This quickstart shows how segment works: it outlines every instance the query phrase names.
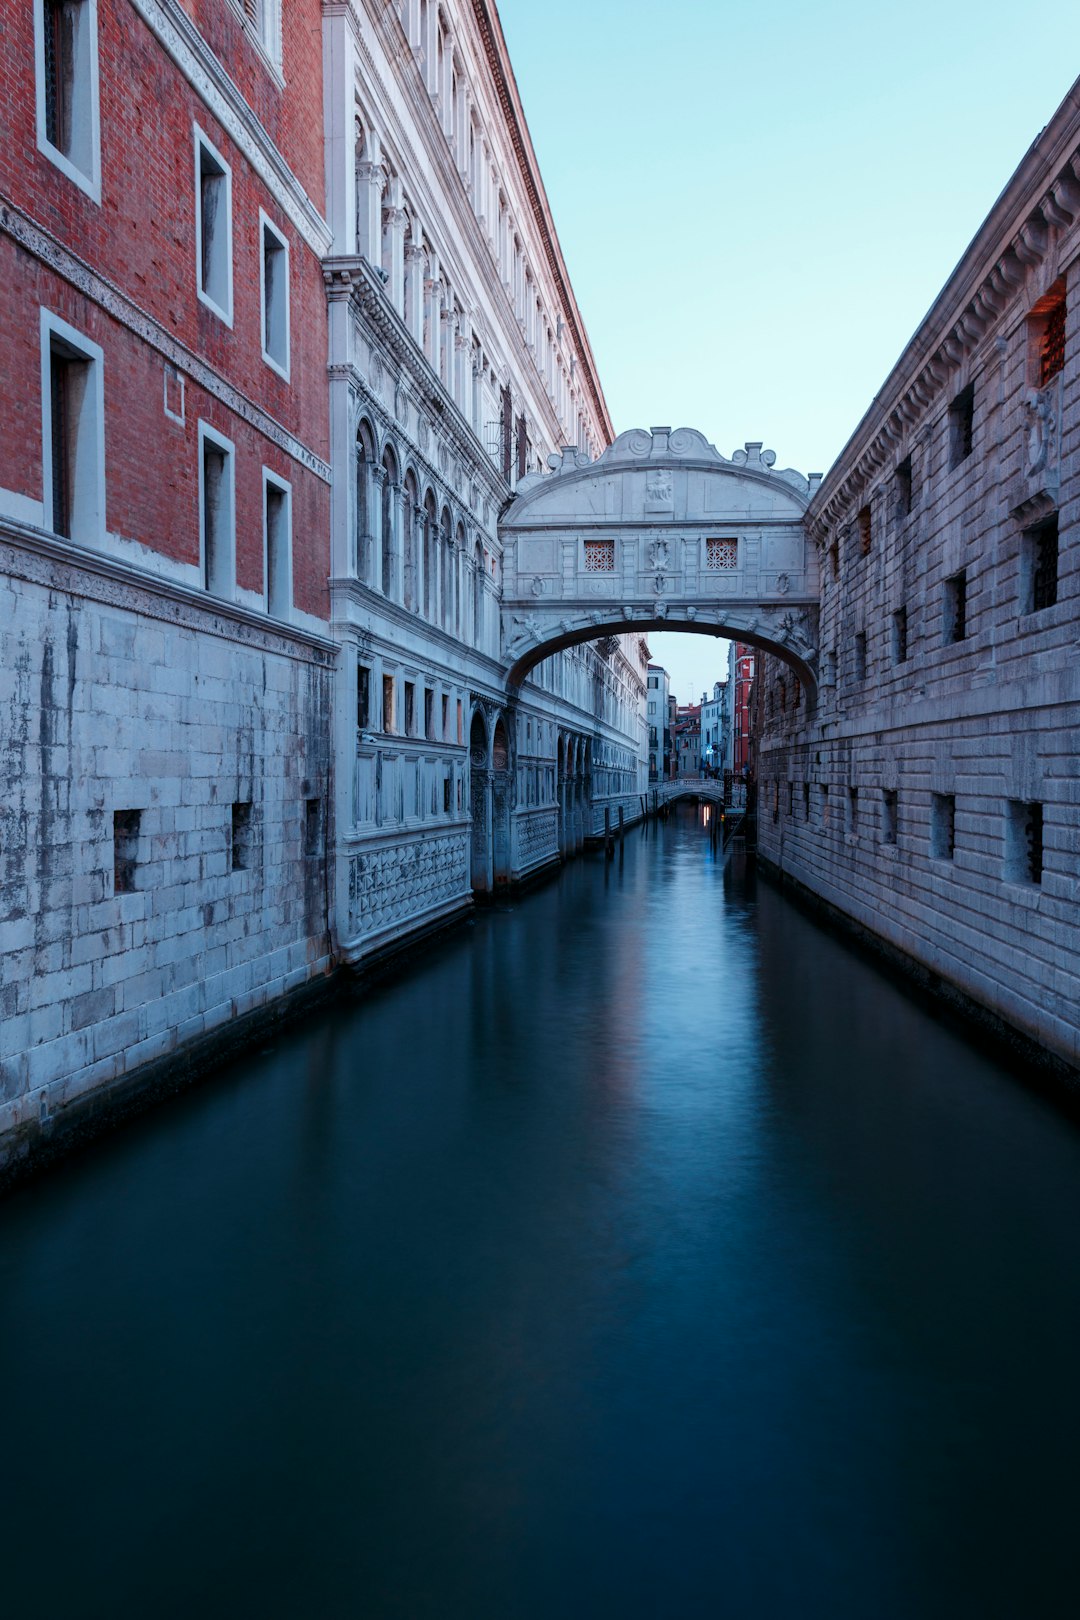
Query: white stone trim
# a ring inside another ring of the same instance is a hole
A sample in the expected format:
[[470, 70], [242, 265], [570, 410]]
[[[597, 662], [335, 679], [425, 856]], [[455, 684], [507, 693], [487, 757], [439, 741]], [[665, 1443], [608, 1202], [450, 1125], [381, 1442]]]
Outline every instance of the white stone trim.
[[[197, 298], [231, 328], [233, 324], [233, 264], [232, 171], [231, 166], [198, 124], [193, 123], [194, 154], [194, 200], [195, 224], [194, 235]], [[225, 207], [224, 212], [226, 297], [222, 304], [203, 286], [202, 271], [202, 255], [203, 251], [202, 230], [201, 155], [205, 150], [220, 169], [225, 182]]]
[[[264, 601], [266, 612], [275, 618], [285, 622], [291, 622], [293, 614], [293, 516], [291, 484], [271, 469], [264, 465], [262, 471], [263, 557], [264, 577]], [[268, 514], [268, 493], [271, 488], [284, 495], [284, 517], [286, 540], [286, 554], [285, 559], [287, 604], [285, 613], [274, 613], [271, 602], [270, 554]]]
[[[291, 271], [290, 248], [287, 238], [260, 206], [259, 213], [259, 237], [258, 241], [260, 300], [260, 344], [263, 361], [287, 382], [291, 379]], [[285, 358], [283, 364], [266, 348], [266, 285], [264, 239], [266, 232], [272, 236], [284, 254], [284, 336]]]
[[177, 0], [130, 0], [131, 4], [207, 108], [261, 180], [268, 187], [308, 247], [320, 257], [329, 250], [332, 241], [329, 228], [246, 101]]
[[83, 544], [100, 545], [104, 540], [106, 491], [105, 474], [104, 353], [101, 347], [44, 306], [40, 310], [41, 356], [42, 470], [42, 499], [43, 527], [54, 528], [52, 489], [52, 423], [51, 352], [54, 337], [59, 339], [73, 354], [88, 364], [90, 371], [79, 415], [77, 458], [79, 469], [72, 515], [73, 539]]
[[41, 0], [33, 0], [35, 55], [35, 89], [36, 139], [38, 150], [45, 156], [97, 204], [101, 203], [101, 178], [97, 0], [81, 0], [77, 48], [83, 59], [78, 70], [82, 78], [85, 103], [81, 109], [85, 124], [82, 132], [89, 161], [88, 167], [81, 167], [49, 141], [47, 134], [45, 82], [44, 15]]
[[18, 244], [102, 308], [108, 315], [188, 376], [198, 386], [328, 485], [331, 480], [330, 466], [265, 411], [249, 400], [130, 299], [5, 199], [0, 202], [0, 227]]
[[4, 488], [0, 488], [0, 521], [6, 518], [36, 527], [44, 527], [44, 502], [24, 494]]
[[[198, 426], [199, 571], [201, 579], [208, 594], [228, 601], [234, 599], [236, 594], [236, 547], [235, 446], [233, 442], [200, 419]], [[212, 588], [207, 571], [204, 476], [205, 468], [205, 447], [208, 443], [225, 454], [226, 481], [223, 497], [226, 502], [223, 536], [226, 548], [223, 567], [219, 578], [220, 590]]]

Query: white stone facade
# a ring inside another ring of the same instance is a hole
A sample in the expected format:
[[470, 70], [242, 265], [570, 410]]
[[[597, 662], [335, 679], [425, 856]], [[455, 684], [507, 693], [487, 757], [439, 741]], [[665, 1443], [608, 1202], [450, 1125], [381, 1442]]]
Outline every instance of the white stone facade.
[[359, 964], [440, 923], [483, 894], [531, 875], [612, 825], [641, 815], [644, 669], [648, 653], [639, 636], [618, 637], [545, 663], [518, 690], [507, 690], [502, 604], [506, 588], [499, 515], [513, 489], [563, 444], [596, 454], [612, 435], [588, 343], [561, 257], [497, 21], [487, 7], [411, 0], [397, 8], [352, 1], [324, 7], [330, 221], [335, 241], [325, 269], [329, 303], [333, 493], [333, 629], [342, 646], [337, 705], [337, 946], [342, 959]]
[[821, 554], [821, 691], [816, 713], [793, 707], [791, 671], [765, 658], [758, 690], [759, 848], [770, 863], [941, 980], [1075, 1067], [1080, 1063], [1080, 760], [1080, 664], [1077, 659], [1080, 545], [1080, 112], [1072, 97], [1038, 138], [811, 503], [807, 521]]

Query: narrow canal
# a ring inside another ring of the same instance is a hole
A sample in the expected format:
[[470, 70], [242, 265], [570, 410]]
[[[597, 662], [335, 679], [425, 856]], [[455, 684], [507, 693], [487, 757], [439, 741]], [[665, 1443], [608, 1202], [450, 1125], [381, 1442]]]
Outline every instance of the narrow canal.
[[1080, 1454], [1080, 1134], [772, 890], [716, 863], [695, 811], [630, 835], [614, 862], [589, 857], [513, 908], [484, 916], [357, 1007], [330, 1014], [0, 1203], [0, 1387], [4, 1392], [0, 1523], [6, 1620], [249, 1616], [547, 1620], [554, 1616], [1029, 1620], [1076, 1614]]

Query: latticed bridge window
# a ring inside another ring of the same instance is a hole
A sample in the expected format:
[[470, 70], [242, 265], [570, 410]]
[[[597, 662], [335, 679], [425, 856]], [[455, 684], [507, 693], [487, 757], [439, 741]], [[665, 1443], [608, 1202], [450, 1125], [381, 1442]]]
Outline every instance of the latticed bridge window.
[[737, 566], [737, 541], [733, 539], [706, 539], [706, 568], [710, 570], [734, 570]]
[[1044, 387], [1064, 368], [1065, 352], [1065, 330], [1066, 308], [1065, 297], [1061, 296], [1047, 311], [1040, 346], [1039, 363], [1039, 387]]
[[615, 540], [594, 540], [584, 542], [585, 572], [610, 573], [615, 572]]

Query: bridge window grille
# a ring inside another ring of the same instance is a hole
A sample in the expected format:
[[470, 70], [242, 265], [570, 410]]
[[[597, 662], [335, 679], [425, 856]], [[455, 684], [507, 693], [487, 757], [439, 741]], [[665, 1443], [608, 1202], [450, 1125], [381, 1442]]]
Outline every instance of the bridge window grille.
[[895, 845], [897, 841], [897, 814], [898, 796], [896, 790], [883, 789], [882, 794], [882, 839], [883, 843]]
[[971, 455], [973, 448], [974, 400], [974, 385], [970, 384], [955, 397], [949, 408], [950, 444], [950, 466], [954, 468]]
[[1032, 614], [1057, 603], [1059, 542], [1058, 514], [1054, 513], [1038, 524], [1025, 531], [1023, 544], [1022, 565], [1025, 586], [1024, 597], [1024, 612]]
[[1039, 388], [1044, 387], [1064, 369], [1066, 304], [1063, 293], [1046, 313], [1045, 322], [1040, 344], [1039, 361]]
[[909, 515], [913, 511], [914, 496], [912, 458], [909, 454], [896, 468], [896, 514], [901, 517]]
[[1041, 884], [1043, 868], [1044, 830], [1043, 806], [1040, 802], [1009, 800], [1007, 808], [1006, 833], [1006, 879], [1018, 883]]
[[584, 541], [584, 553], [585, 571], [591, 573], [613, 573], [615, 569], [615, 542], [611, 540]]
[[738, 546], [736, 539], [706, 539], [706, 569], [713, 571], [736, 570]]
[[894, 662], [902, 663], [908, 660], [908, 622], [906, 606], [901, 606], [893, 615], [893, 652]]
[[870, 553], [872, 545], [872, 515], [871, 508], [869, 503], [859, 510], [857, 521], [861, 555], [865, 556]]
[[961, 571], [945, 580], [944, 619], [944, 639], [947, 644], [958, 643], [967, 637], [967, 592], [966, 569]]
[[931, 853], [934, 858], [953, 861], [955, 854], [955, 795], [933, 793], [931, 803]]

